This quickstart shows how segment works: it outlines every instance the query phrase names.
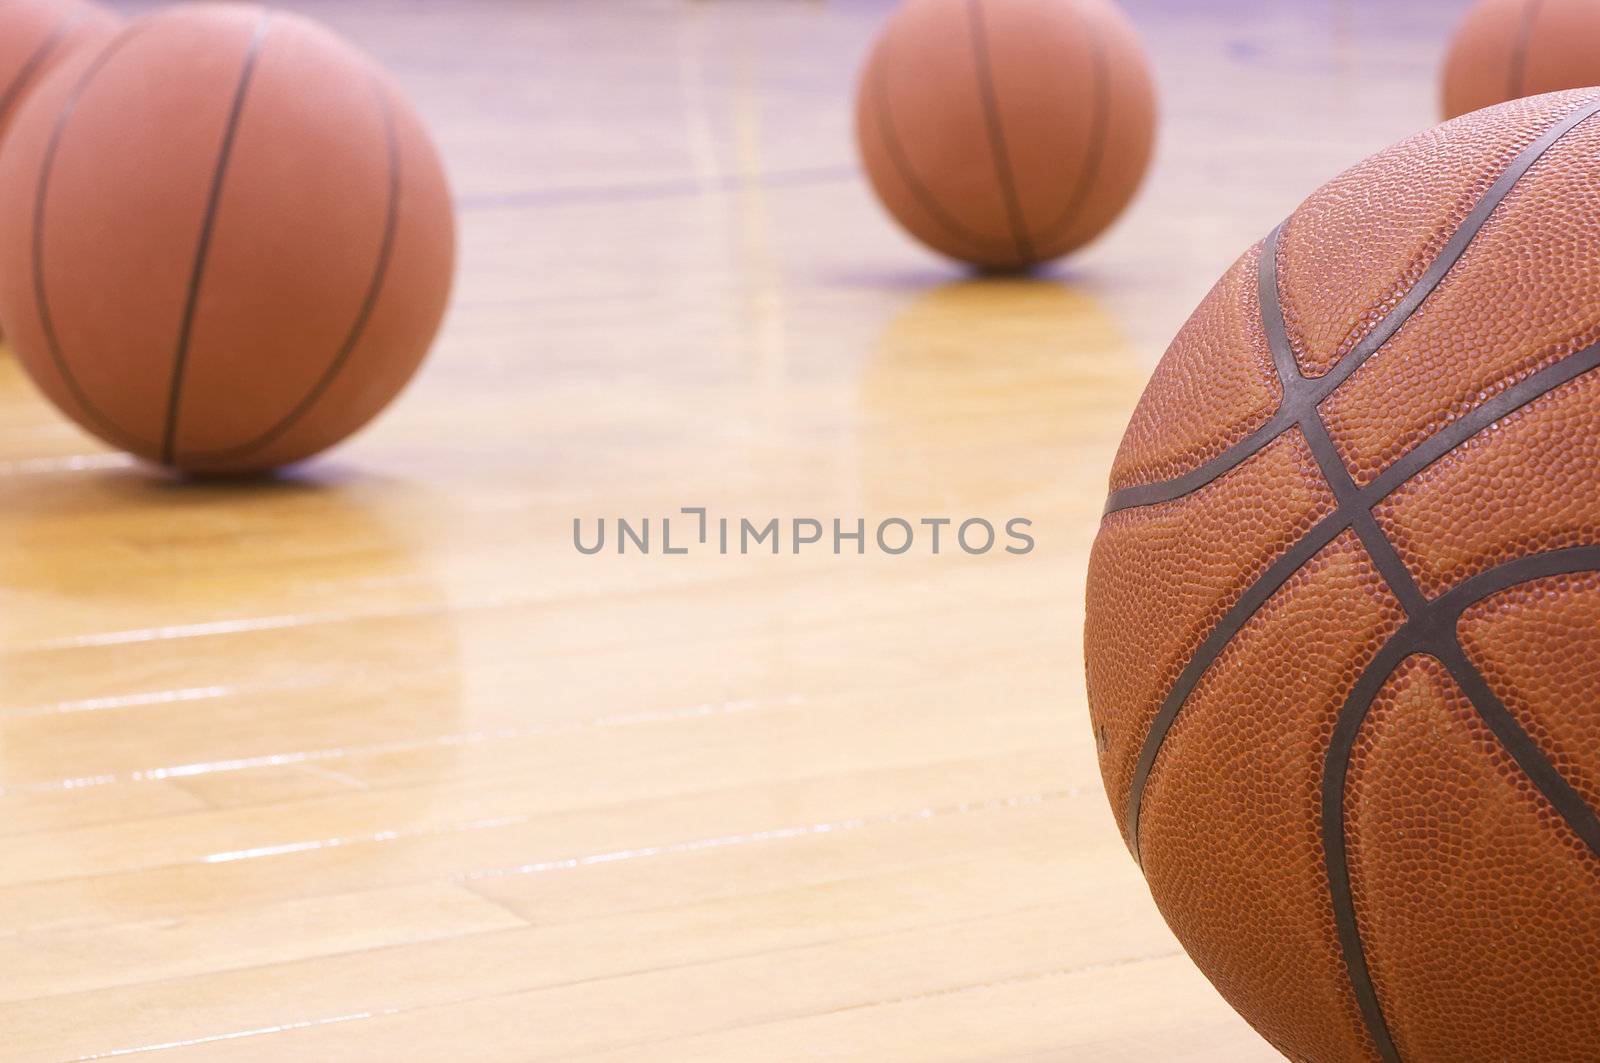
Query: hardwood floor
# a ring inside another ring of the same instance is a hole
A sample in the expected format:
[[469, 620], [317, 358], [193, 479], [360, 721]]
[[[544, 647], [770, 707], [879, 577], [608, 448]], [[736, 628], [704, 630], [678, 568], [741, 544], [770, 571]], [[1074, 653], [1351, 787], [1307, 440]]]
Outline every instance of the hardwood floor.
[[[139, 1053], [176, 1060], [1034, 1060], [1243, 1062], [1276, 1058], [1197, 973], [1163, 925], [1114, 827], [1098, 778], [1082, 690], [1081, 590], [1111, 455], [1145, 377], [1171, 335], [1224, 268], [1326, 177], [1435, 118], [1434, 73], [1457, 3], [1126, 0], [1156, 59], [1163, 114], [1156, 168], [1129, 216], [1080, 258], [1036, 280], [973, 280], [910, 244], [877, 209], [855, 167], [849, 123], [853, 74], [885, 5], [768, 0], [324, 2], [290, 4], [329, 22], [389, 64], [435, 129], [460, 201], [461, 265], [453, 308], [429, 366], [388, 415], [349, 445], [267, 486], [176, 484], [94, 444], [44, 405], [6, 354], [0, 368], [0, 1059], [80, 1060]], [[791, 521], [942, 517], [1031, 520], [1031, 553], [790, 551]], [[781, 527], [783, 553], [660, 552], [663, 517], [677, 545], [696, 539], [689, 508]], [[579, 553], [572, 539], [620, 518], [654, 527], [651, 554]]]

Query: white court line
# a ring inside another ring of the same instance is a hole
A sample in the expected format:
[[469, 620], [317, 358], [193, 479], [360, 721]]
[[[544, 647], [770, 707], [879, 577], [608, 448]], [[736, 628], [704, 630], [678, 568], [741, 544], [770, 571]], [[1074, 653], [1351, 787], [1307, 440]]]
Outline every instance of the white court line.
[[[463, 872], [450, 876], [450, 881], [462, 883], [519, 875], [528, 875], [665, 855], [697, 852], [746, 844], [776, 841], [928, 820], [941, 817], [1030, 806], [1080, 796], [1082, 790], [1075, 788], [1021, 796], [815, 823], [588, 854], [533, 863]], [[196, 861], [205, 864], [227, 863], [369, 844], [379, 844], [407, 838], [434, 837], [523, 825], [544, 817], [540, 814], [526, 814], [363, 834], [309, 840], [207, 854]]]
[[406, 1009], [390, 1008], [315, 1019], [296, 1021], [277, 1025], [113, 1050], [74, 1058], [70, 1063], [80, 1063], [159, 1051], [191, 1047], [257, 1036], [294, 1031], [347, 1022], [371, 1019], [399, 1014]]
[[535, 725], [463, 732], [421, 739], [401, 740], [350, 747], [332, 747], [135, 770], [131, 772], [75, 777], [0, 787], [0, 798], [13, 794], [63, 791], [108, 785], [169, 780], [261, 768], [308, 764], [350, 757], [380, 755], [482, 745], [490, 742], [575, 733], [593, 729], [643, 725], [801, 706], [809, 703], [805, 695], [791, 694], [779, 699], [743, 699], [664, 710], [647, 710], [634, 713], [613, 714], [562, 724]]
[[225, 684], [129, 693], [63, 701], [9, 709], [0, 706], [0, 719], [30, 718], [112, 710], [218, 699], [257, 693], [269, 693], [327, 685], [337, 673], [325, 672], [318, 674], [302, 675], [291, 679], [235, 684]]
[[32, 653], [136, 644], [151, 642], [288, 629], [365, 620], [402, 619], [550, 603], [560, 600], [558, 595], [535, 593], [503, 593], [483, 597], [406, 606], [350, 610], [293, 613], [158, 626], [81, 634], [10, 644], [0, 649], [3, 653]]
[[133, 467], [139, 464], [131, 455], [115, 453], [73, 455], [50, 458], [30, 458], [0, 463], [0, 476], [47, 474], [66, 471], [87, 471]]
[[45, 652], [72, 649], [106, 647], [141, 643], [285, 629], [379, 618], [399, 618], [446, 612], [456, 607], [452, 605], [432, 605], [413, 609], [330, 612], [308, 612], [159, 626], [61, 637], [11, 645], [7, 650], [13, 653]]
[[[718, 848], [810, 836], [926, 820], [945, 816], [1030, 807], [1048, 802], [1082, 796], [1082, 788], [1074, 787], [1016, 797], [1002, 797], [931, 808], [919, 808], [913, 812], [892, 812], [874, 816], [858, 816], [829, 823], [817, 823], [702, 839], [607, 852], [533, 864], [519, 864], [513, 868], [489, 869], [451, 876], [451, 882], [470, 882], [515, 874], [535, 874], [542, 871], [564, 871], [568, 869], [673, 853], [691, 853]], [[437, 1003], [417, 1007], [392, 1007], [374, 1012], [357, 1012], [325, 1018], [311, 1018], [275, 1026], [263, 1026], [207, 1036], [142, 1045], [75, 1057], [72, 1063], [85, 1063], [147, 1052], [158, 1052], [253, 1037], [365, 1020], [438, 1007]], [[337, 845], [352, 844], [352, 840], [371, 840], [398, 834], [392, 830], [366, 839], [332, 839], [328, 842], [312, 842], [308, 844], [282, 845], [265, 850], [243, 850], [239, 853], [220, 853], [231, 860], [242, 860], [254, 855], [275, 855]], [[1131, 960], [1098, 965], [1103, 967], [1141, 962], [1161, 957], [1137, 957]], [[1023, 977], [1027, 979], [1048, 977], [1061, 972], [1032, 973]], [[1014, 980], [1001, 980], [986, 985], [1002, 985]], [[948, 993], [979, 987], [963, 986]], [[942, 996], [941, 992], [922, 996]]]
[[[287, 1023], [189, 1039], [126, 1048], [74, 1058], [70, 1063], [84, 1063], [116, 1057], [298, 1030], [336, 1024], [410, 1014], [537, 991], [538, 987], [382, 1009]], [[964, 993], [1025, 985], [1057, 978], [1096, 973], [1177, 958], [1185, 955], [1181, 948], [1040, 971], [1031, 971], [985, 981], [944, 987], [851, 1005], [837, 1010], [850, 1011], [921, 1002], [960, 995]]]
[[615, 850], [575, 857], [463, 873], [452, 876], [451, 881], [467, 883], [487, 879], [555, 871], [656, 856], [689, 853], [740, 845], [851, 831], [873, 827], [915, 822], [948, 816], [1035, 806], [1051, 801], [1081, 796], [1081, 788], [1073, 787], [1068, 789], [979, 802], [966, 802], [911, 811], [852, 818], [629, 849]]

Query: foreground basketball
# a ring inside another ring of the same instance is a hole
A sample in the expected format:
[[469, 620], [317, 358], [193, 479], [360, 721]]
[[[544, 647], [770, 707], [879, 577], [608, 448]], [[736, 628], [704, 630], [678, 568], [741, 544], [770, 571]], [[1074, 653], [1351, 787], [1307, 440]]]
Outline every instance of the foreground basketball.
[[983, 268], [1011, 271], [1054, 259], [1088, 242], [1111, 224], [1131, 200], [1148, 165], [1155, 126], [1154, 93], [1148, 61], [1133, 28], [1110, 0], [909, 0], [893, 14], [874, 46], [857, 90], [856, 130], [865, 170], [882, 203], [910, 234], [938, 252]]
[[1085, 640], [1089, 699], [1104, 781], [1119, 824], [1169, 925], [1220, 992], [1286, 1056], [1311, 1063], [1595, 1060], [1600, 1049], [1600, 470], [1600, 91], [1541, 95], [1478, 112], [1389, 148], [1326, 185], [1227, 273], [1175, 338], [1140, 402], [1112, 469], [1110, 498], [1090, 563]]
[[336, 443], [377, 414], [409, 379], [431, 342], [444, 308], [453, 269], [453, 216], [440, 162], [414, 110], [376, 65], [319, 26], [298, 16], [234, 4], [171, 8], [133, 22], [81, 71], [63, 70], [42, 85], [18, 115], [0, 156], [0, 320], [28, 373], [63, 410], [106, 441], [155, 462], [200, 473], [249, 472], [297, 461]]
[[1467, 13], [1453, 39], [1444, 66], [1442, 91], [1444, 116], [1449, 118], [1508, 100], [1553, 91], [1600, 85], [1600, 0], [1479, 0]]

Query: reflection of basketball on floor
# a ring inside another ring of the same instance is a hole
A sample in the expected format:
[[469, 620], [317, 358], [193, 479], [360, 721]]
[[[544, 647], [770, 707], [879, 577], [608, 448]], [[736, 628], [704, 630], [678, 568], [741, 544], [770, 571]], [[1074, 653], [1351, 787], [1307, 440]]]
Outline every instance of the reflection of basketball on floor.
[[1600, 506], [1600, 272], [1583, 267], [1600, 236], [1600, 89], [1539, 96], [1476, 112], [1379, 153], [1323, 187], [1226, 274], [1173, 341], [1136, 409], [1111, 474], [1111, 496], [1090, 563], [1085, 634], [1089, 700], [1103, 777], [1117, 819], [1171, 928], [1224, 996], [1286, 1056], [1318, 1061], [1592, 1060], [1600, 1036]]
[[1091, 431], [1103, 435], [1107, 426], [1096, 408], [1125, 409], [1121, 404], [1094, 401], [1099, 397], [1085, 382], [1099, 379], [1132, 396], [1145, 371], [1134, 359], [1120, 325], [1091, 294], [1063, 284], [1024, 279], [987, 279], [950, 284], [924, 293], [899, 312], [880, 334], [861, 376], [863, 488], [884, 507], [1024, 490], [1055, 479], [1075, 444]]
[[884, 25], [858, 86], [856, 128], [866, 172], [884, 206], [915, 238], [948, 256], [990, 269], [1017, 269], [1054, 259], [1088, 242], [1111, 224], [1133, 197], [1149, 160], [1155, 124], [1154, 92], [1148, 61], [1132, 25], [1109, 0], [908, 0]]

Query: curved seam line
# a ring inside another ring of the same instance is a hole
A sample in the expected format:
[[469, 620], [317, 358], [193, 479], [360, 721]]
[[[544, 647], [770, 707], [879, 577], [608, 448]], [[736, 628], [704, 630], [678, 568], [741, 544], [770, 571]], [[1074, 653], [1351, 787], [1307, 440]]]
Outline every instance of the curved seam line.
[[[1285, 380], [1278, 412], [1243, 441], [1188, 473], [1162, 481], [1126, 487], [1111, 493], [1102, 515], [1174, 500], [1188, 494], [1228, 472], [1268, 444], [1299, 415], [1300, 410], [1318, 405], [1396, 334], [1450, 272], [1498, 206], [1533, 165], [1566, 134], [1600, 111], [1600, 97], [1577, 109], [1555, 124], [1518, 156], [1477, 203], [1420, 278], [1376, 327], [1327, 373], [1315, 378], [1294, 377], [1305, 381], [1304, 386], [1293, 388]], [[1280, 225], [1267, 240], [1274, 245], [1284, 226]], [[1280, 420], [1292, 406], [1296, 410], [1288, 420]]]
[[[1134, 854], [1138, 858], [1138, 825], [1144, 787], [1166, 735], [1190, 693], [1217, 658], [1256, 612], [1300, 567], [1354, 522], [1351, 513], [1341, 507], [1322, 520], [1267, 567], [1238, 599], [1198, 647], [1164, 699], [1149, 728], [1130, 785], [1125, 817]], [[1553, 364], [1494, 397], [1403, 455], [1383, 475], [1359, 490], [1360, 504], [1370, 509], [1442, 457], [1510, 414], [1600, 366], [1600, 343]]]
[[996, 250], [1005, 241], [983, 236], [968, 229], [946, 213], [931, 193], [918, 179], [900, 141], [892, 120], [886, 88], [886, 58], [874, 73], [874, 108], [876, 121], [892, 167], [926, 213], [949, 234], [983, 254], [988, 254]]
[[1426, 615], [1429, 607], [1428, 601], [1391, 542], [1378, 525], [1371, 511], [1372, 505], [1353, 481], [1320, 414], [1313, 410], [1306, 414], [1300, 425], [1324, 479], [1332, 490], [1339, 510], [1348, 509], [1352, 515], [1351, 525], [1380, 574], [1411, 619]]
[[979, 94], [983, 107], [993, 163], [1011, 224], [1017, 252], [1024, 266], [1033, 264], [1037, 259], [1029, 238], [1005, 142], [988, 54], [986, 32], [981, 0], [968, 0], [969, 35], [973, 51]]
[[1462, 581], [1433, 600], [1434, 609], [1453, 628], [1469, 608], [1485, 599], [1530, 581], [1558, 575], [1565, 575], [1588, 570], [1589, 566], [1568, 564], [1570, 558], [1590, 559], [1600, 549], [1591, 545], [1565, 548], [1528, 555], [1505, 562]]
[[[1437, 655], [1501, 746], [1550, 804], [1568, 827], [1596, 857], [1600, 857], [1600, 817], [1556, 767], [1495, 693], [1487, 680], [1466, 655], [1453, 627], [1447, 634], [1441, 634]], [[1588, 568], [1600, 569], [1599, 561]]]
[[[1401, 663], [1415, 655], [1433, 656], [1448, 672], [1498, 740], [1576, 834], [1595, 851], [1600, 853], [1600, 822], [1490, 690], [1463, 652], [1455, 629], [1465, 608], [1515, 586], [1554, 575], [1600, 570], [1600, 546], [1562, 549], [1519, 558], [1464, 581], [1432, 602], [1424, 616], [1407, 622], [1388, 640], [1358, 678], [1337, 717], [1325, 758], [1321, 800], [1325, 871], [1345, 968], [1369, 1033], [1386, 1063], [1400, 1060], [1385, 1020], [1367, 962], [1355, 911], [1346, 840], [1346, 787], [1355, 744], [1373, 702]], [[1500, 718], [1489, 719], [1481, 702], [1492, 703]], [[1575, 804], [1584, 811], [1578, 815], [1561, 806]], [[1553, 783], [1541, 783], [1540, 772], [1554, 779]], [[1523, 759], [1531, 752], [1531, 765]]]
[[1048, 244], [1057, 236], [1071, 229], [1075, 213], [1081, 206], [1098, 177], [1103, 160], [1104, 147], [1109, 125], [1110, 95], [1105, 44], [1098, 25], [1091, 19], [1082, 16], [1081, 6], [1074, 5], [1090, 45], [1093, 94], [1094, 101], [1089, 144], [1073, 190], [1058, 218], [1045, 227], [1035, 240], [1040, 244]]
[[1345, 824], [1345, 794], [1352, 753], [1371, 704], [1401, 664], [1420, 651], [1412, 641], [1403, 637], [1409, 628], [1403, 625], [1384, 645], [1363, 670], [1338, 714], [1326, 756], [1320, 797], [1324, 868], [1341, 954], [1345, 960], [1346, 974], [1365, 1028], [1384, 1063], [1397, 1063], [1400, 1057], [1387, 1026], [1366, 959], [1355, 914], [1349, 874]]
[[[1339, 509], [1351, 513], [1351, 528], [1384, 584], [1399, 602], [1408, 619], [1403, 628], [1432, 632], [1433, 620], [1428, 601], [1373, 515], [1371, 506], [1352, 479], [1320, 415], [1313, 406], [1300, 423], [1324, 478], [1333, 491]], [[1350, 906], [1349, 935], [1341, 925], [1340, 942], [1352, 994], [1356, 997], [1367, 1031], [1385, 1063], [1401, 1063], [1365, 960], [1365, 953], [1353, 912], [1353, 897], [1342, 900]], [[1325, 769], [1322, 784], [1324, 815], [1337, 783], [1341, 803], [1344, 783], [1343, 772], [1336, 778]], [[1327, 872], [1335, 856], [1328, 850], [1328, 834], [1324, 832], [1324, 871], [1330, 885], [1330, 905], [1338, 912], [1342, 899], [1332, 889], [1333, 877]]]
[[182, 391], [189, 355], [189, 348], [212, 237], [233, 146], [253, 74], [260, 56], [272, 17], [271, 12], [264, 12], [258, 22], [246, 52], [232, 102], [208, 196], [174, 354], [160, 459], [163, 464], [173, 465]]
[[26, 60], [12, 81], [0, 95], [0, 123], [4, 122], [22, 94], [23, 89], [39, 71], [52, 53], [57, 49], [71, 31], [84, 21], [88, 13], [84, 11], [63, 18], [46, 38]]
[[[1190, 693], [1256, 610], [1313, 556], [1345, 528], [1352, 529], [1382, 581], [1403, 608], [1408, 619], [1382, 651], [1398, 645], [1404, 658], [1421, 651], [1432, 654], [1448, 671], [1503, 748], [1578, 836], [1600, 856], [1600, 820], [1508, 712], [1462, 651], [1453, 626], [1446, 632], [1436, 603], [1430, 603], [1371, 511], [1378, 499], [1355, 483], [1315, 405], [1305, 405], [1300, 396], [1309, 384], [1299, 372], [1282, 319], [1276, 256], [1281, 225], [1265, 241], [1258, 268], [1262, 324], [1286, 395], [1285, 408], [1300, 410], [1297, 424], [1336, 503], [1335, 512], [1317, 527], [1333, 531], [1323, 542], [1308, 534], [1268, 569], [1280, 573], [1275, 587], [1260, 578], [1227, 615], [1242, 617], [1239, 623], [1214, 629], [1188, 663], [1145, 738], [1130, 792], [1128, 819], [1134, 854], [1138, 857], [1138, 817], [1154, 761]], [[1368, 1032], [1385, 1063], [1401, 1063], [1366, 965], [1351, 896], [1341, 895], [1334, 865], [1345, 858], [1341, 843], [1324, 830], [1324, 855], [1331, 903], [1339, 919], [1340, 941], [1348, 978]], [[1525, 394], [1528, 402], [1594, 368], [1600, 352], [1599, 344], [1570, 355], [1501, 395], [1496, 411]], [[1443, 449], [1412, 448], [1421, 457], [1436, 460], [1469, 438], [1468, 431], [1481, 425], [1490, 403], [1483, 403], [1473, 421], [1462, 420], [1434, 434], [1430, 441], [1444, 435]], [[1330, 804], [1341, 803], [1347, 763], [1327, 763], [1322, 781], [1323, 818], [1327, 827]]]
[[1528, 51], [1534, 27], [1542, 6], [1543, 0], [1528, 0], [1524, 8], [1522, 20], [1518, 35], [1514, 42], [1512, 57], [1509, 73], [1508, 98], [1517, 99], [1525, 96]]
[[375, 76], [371, 81], [378, 99], [386, 136], [388, 159], [388, 199], [384, 227], [373, 275], [349, 333], [324, 372], [302, 399], [274, 425], [254, 439], [235, 447], [209, 451], [191, 452], [190, 459], [235, 458], [274, 442], [319, 401], [348, 362], [366, 329], [381, 293], [388, 271], [397, 227], [401, 189], [401, 163], [398, 141], [389, 100]]
[[146, 447], [134, 434], [119, 426], [97, 408], [72, 371], [59, 340], [49, 306], [44, 263], [44, 232], [49, 186], [56, 158], [67, 127], [81, 99], [93, 80], [122, 48], [152, 23], [147, 21], [122, 30], [83, 73], [58, 116], [41, 161], [40, 175], [34, 202], [32, 242], [32, 268], [35, 305], [46, 346], [62, 382], [87, 417], [104, 435], [134, 450], [142, 450]]

